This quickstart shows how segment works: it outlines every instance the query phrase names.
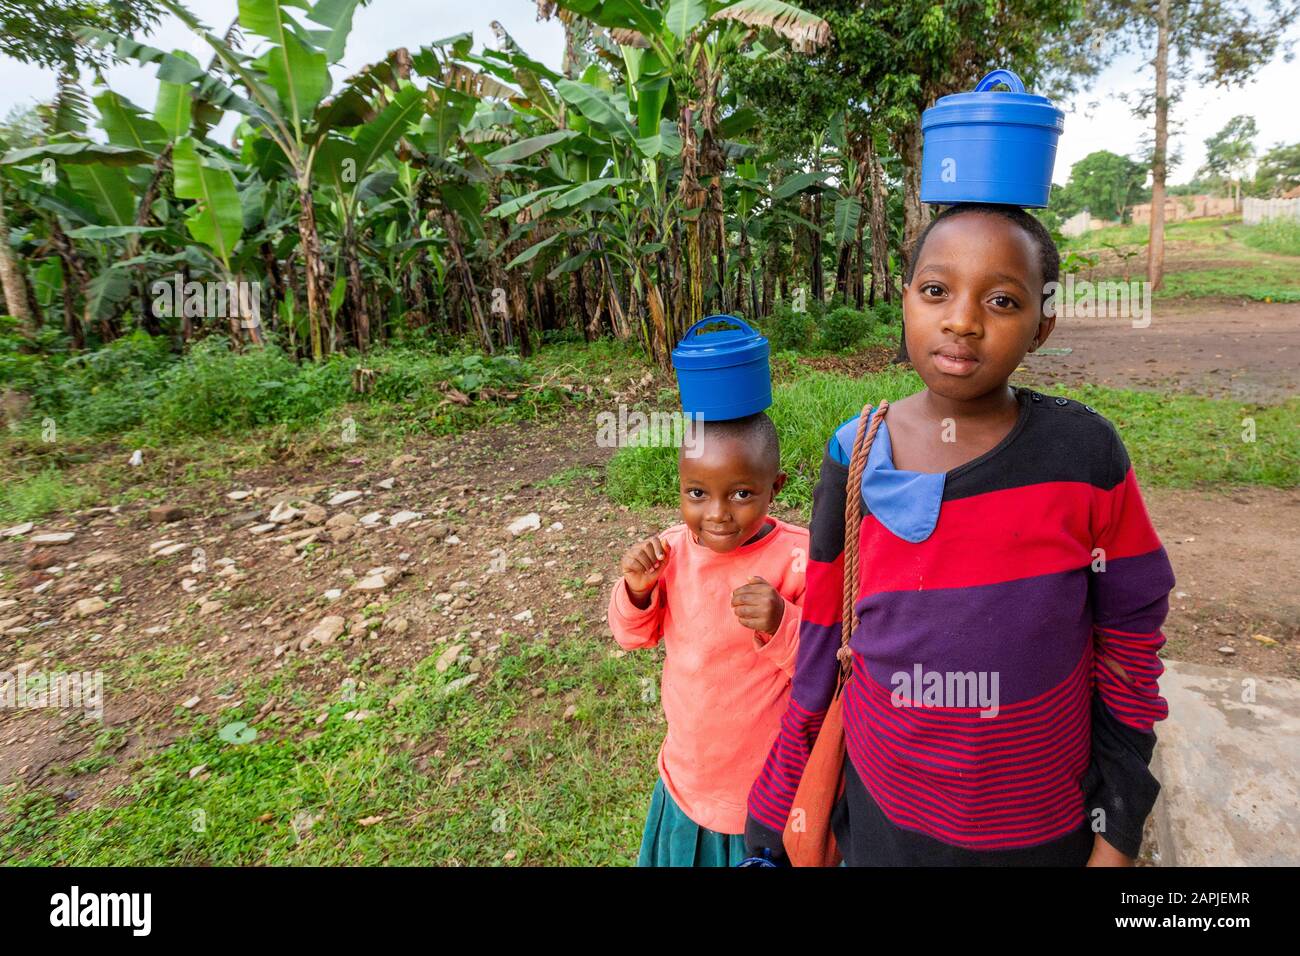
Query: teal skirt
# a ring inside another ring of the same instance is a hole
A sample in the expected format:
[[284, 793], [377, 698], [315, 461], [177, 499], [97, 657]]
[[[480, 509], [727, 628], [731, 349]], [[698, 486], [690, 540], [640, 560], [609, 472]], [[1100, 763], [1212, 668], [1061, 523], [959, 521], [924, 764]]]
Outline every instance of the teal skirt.
[[684, 814], [667, 791], [663, 781], [659, 778], [654, 789], [645, 827], [637, 865], [641, 867], [732, 867], [743, 861], [746, 856], [743, 835], [724, 834], [701, 827]]

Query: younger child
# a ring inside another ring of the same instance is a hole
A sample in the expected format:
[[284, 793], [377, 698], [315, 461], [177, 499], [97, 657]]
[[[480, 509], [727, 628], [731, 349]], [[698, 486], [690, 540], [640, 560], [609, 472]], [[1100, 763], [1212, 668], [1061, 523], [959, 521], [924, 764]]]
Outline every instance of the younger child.
[[[846, 789], [830, 821], [847, 865], [1129, 865], [1140, 847], [1143, 825], [1160, 787], [1148, 768], [1155, 740], [1152, 724], [1168, 714], [1159, 690], [1161, 630], [1173, 581], [1170, 563], [1148, 517], [1128, 455], [1114, 426], [1086, 404], [1008, 384], [1025, 354], [1043, 346], [1055, 324], [1045, 294], [1059, 279], [1059, 252], [1038, 219], [1013, 206], [961, 205], [944, 210], [918, 238], [905, 279], [903, 306], [907, 351], [926, 388], [888, 408], [854, 493], [861, 496], [858, 575], [852, 583], [859, 624], [851, 636], [852, 676], [842, 696]], [[778, 739], [749, 797], [748, 843], [779, 855], [797, 784], [834, 692], [841, 630], [846, 486], [857, 414], [830, 436], [813, 504], [807, 602], [790, 705]]]
[[767, 514], [785, 481], [775, 427], [762, 412], [744, 418], [702, 423], [691, 454], [679, 453], [680, 506], [683, 522], [632, 546], [621, 559], [622, 576], [611, 597], [607, 618], [616, 641], [625, 649], [651, 647], [664, 640], [666, 652], [661, 689], [667, 732], [658, 756], [659, 778], [652, 797], [638, 861], [639, 866], [734, 866], [743, 860], [747, 794], [776, 736], [788, 700], [797, 649], [809, 533]]

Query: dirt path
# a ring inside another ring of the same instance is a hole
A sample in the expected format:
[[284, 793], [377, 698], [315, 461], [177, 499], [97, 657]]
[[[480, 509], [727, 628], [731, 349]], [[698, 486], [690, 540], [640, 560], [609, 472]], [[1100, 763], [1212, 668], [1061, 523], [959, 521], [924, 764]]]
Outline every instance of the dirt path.
[[1049, 350], [1069, 348], [1069, 355], [1032, 353], [1024, 360], [1031, 380], [1044, 384], [1091, 384], [1148, 389], [1165, 388], [1250, 402], [1273, 403], [1295, 394], [1300, 377], [1300, 304], [1241, 302], [1208, 303], [1202, 299], [1192, 303], [1156, 303], [1149, 327], [1135, 329], [1129, 319], [1061, 318], [1046, 346]]

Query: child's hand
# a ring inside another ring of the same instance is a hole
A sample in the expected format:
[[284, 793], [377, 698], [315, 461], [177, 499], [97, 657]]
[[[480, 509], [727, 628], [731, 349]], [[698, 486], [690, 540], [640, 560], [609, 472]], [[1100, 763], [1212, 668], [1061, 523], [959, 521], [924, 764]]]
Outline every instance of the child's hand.
[[670, 551], [670, 546], [656, 535], [634, 544], [624, 555], [620, 565], [629, 594], [638, 607], [644, 605], [665, 567]]
[[733, 591], [731, 603], [737, 618], [742, 625], [753, 630], [771, 635], [777, 630], [783, 617], [785, 602], [773, 586], [760, 577], [751, 577], [748, 583]]

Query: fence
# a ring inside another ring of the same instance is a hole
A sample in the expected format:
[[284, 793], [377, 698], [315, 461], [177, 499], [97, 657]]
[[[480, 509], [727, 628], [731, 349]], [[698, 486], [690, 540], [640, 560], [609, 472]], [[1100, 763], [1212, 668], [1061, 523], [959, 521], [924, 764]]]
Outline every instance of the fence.
[[1300, 198], [1292, 199], [1282, 199], [1278, 198], [1262, 199], [1248, 197], [1243, 199], [1243, 223], [1247, 225], [1255, 225], [1265, 221], [1280, 219], [1300, 220]]

